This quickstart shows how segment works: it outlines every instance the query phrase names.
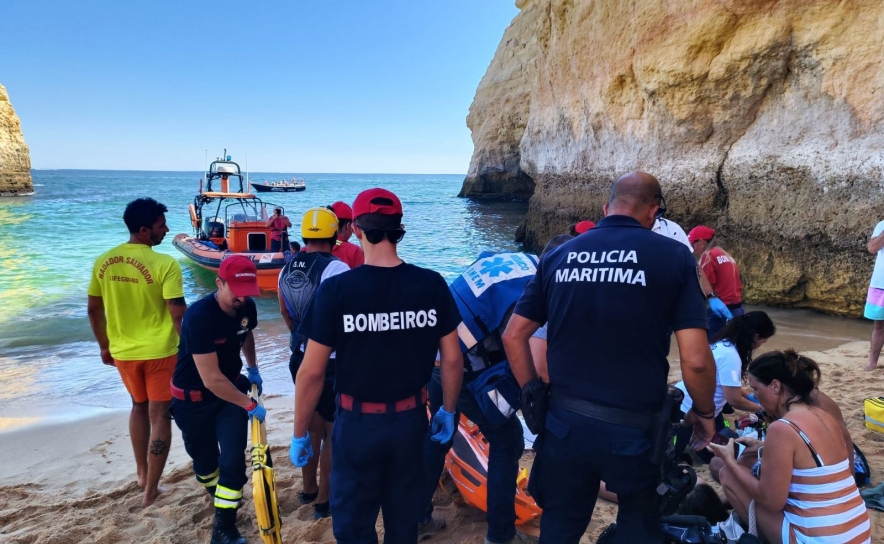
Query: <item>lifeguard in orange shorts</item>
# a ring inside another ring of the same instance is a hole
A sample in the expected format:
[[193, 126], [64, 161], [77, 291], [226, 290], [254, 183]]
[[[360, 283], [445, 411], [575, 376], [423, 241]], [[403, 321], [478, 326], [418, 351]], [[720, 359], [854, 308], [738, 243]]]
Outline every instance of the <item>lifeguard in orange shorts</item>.
[[151, 198], [141, 198], [127, 204], [123, 219], [130, 233], [129, 241], [106, 252], [96, 260], [88, 290], [88, 314], [91, 326], [100, 348], [100, 355], [104, 364], [116, 367], [132, 399], [129, 427], [136, 462], [138, 482], [144, 488], [143, 507], [152, 504], [159, 494], [158, 484], [168, 456], [171, 440], [171, 421], [164, 417], [172, 400], [170, 384], [175, 365], [182, 318], [186, 309], [180, 265], [173, 257], [154, 252], [151, 247], [160, 244], [168, 230], [165, 217], [166, 207]]

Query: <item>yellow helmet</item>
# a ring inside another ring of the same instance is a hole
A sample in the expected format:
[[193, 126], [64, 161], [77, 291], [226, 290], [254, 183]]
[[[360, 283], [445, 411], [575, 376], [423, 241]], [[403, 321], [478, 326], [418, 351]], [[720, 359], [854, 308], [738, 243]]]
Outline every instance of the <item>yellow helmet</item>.
[[326, 208], [320, 207], [308, 209], [304, 214], [301, 223], [301, 234], [303, 239], [330, 239], [336, 236], [338, 229], [338, 219], [332, 211]]

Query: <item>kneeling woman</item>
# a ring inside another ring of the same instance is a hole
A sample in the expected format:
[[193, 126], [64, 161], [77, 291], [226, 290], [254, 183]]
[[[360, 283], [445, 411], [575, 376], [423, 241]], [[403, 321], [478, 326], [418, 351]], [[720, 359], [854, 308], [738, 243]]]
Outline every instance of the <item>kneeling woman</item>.
[[870, 521], [863, 501], [858, 492], [848, 459], [849, 450], [842, 436], [840, 425], [830, 414], [813, 404], [812, 395], [821, 375], [818, 365], [810, 359], [790, 350], [771, 352], [760, 356], [749, 365], [749, 382], [765, 411], [776, 419], [768, 428], [762, 459], [760, 479], [756, 479], [751, 470], [737, 463], [733, 455], [733, 440], [726, 446], [709, 445], [709, 449], [725, 463], [720, 475], [721, 484], [730, 503], [742, 519], [749, 519], [750, 503], [754, 502], [760, 536], [768, 543], [807, 542], [841, 544], [870, 542]]
[[[712, 351], [716, 366], [716, 387], [714, 395], [716, 426], [717, 431], [724, 429], [724, 421], [721, 413], [726, 403], [736, 409], [754, 413], [761, 409], [760, 405], [747, 398], [749, 391], [741, 388], [754, 351], [776, 333], [775, 325], [764, 311], [753, 311], [735, 317], [729, 321], [725, 328], [713, 338]], [[692, 431], [692, 427], [683, 427], [676, 437], [676, 448], [679, 452], [683, 451], [690, 439]], [[692, 400], [683, 382], [679, 382], [675, 385], [686, 394], [680, 408], [686, 415], [692, 406]]]

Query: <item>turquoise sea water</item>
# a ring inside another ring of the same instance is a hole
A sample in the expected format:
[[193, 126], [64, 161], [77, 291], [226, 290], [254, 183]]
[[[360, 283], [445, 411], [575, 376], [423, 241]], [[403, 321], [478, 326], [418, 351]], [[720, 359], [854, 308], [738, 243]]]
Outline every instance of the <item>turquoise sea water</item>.
[[[191, 233], [187, 208], [198, 188], [202, 172], [158, 172], [58, 170], [33, 172], [36, 194], [30, 197], [0, 198], [0, 431], [5, 418], [38, 418], [85, 415], [97, 410], [129, 407], [129, 399], [114, 368], [103, 366], [86, 317], [86, 291], [94, 259], [103, 251], [129, 238], [121, 217], [127, 201], [148, 195], [167, 205], [170, 232], [156, 250], [175, 256], [182, 263], [186, 299], [190, 303], [214, 289], [213, 274], [190, 263], [172, 247], [172, 238], [179, 232]], [[399, 249], [405, 261], [437, 270], [451, 280], [484, 249], [503, 250], [519, 247], [512, 241], [514, 232], [528, 205], [515, 202], [478, 203], [456, 197], [462, 182], [462, 175], [412, 175], [296, 174], [307, 181], [307, 192], [266, 195], [266, 201], [283, 205], [296, 227], [304, 210], [342, 200], [349, 202], [363, 189], [380, 186], [393, 190], [403, 201], [407, 234]], [[287, 338], [274, 295], [259, 299], [259, 326], [256, 333], [267, 393], [285, 393], [293, 391], [287, 367], [288, 353]], [[252, 173], [252, 181], [291, 178], [293, 173]]]

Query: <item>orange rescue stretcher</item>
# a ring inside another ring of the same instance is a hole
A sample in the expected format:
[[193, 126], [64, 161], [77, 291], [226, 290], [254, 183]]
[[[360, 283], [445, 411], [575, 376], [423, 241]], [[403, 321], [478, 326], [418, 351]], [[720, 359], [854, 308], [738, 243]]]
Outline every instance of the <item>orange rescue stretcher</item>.
[[[452, 447], [446, 456], [445, 466], [465, 502], [487, 513], [487, 476], [489, 445], [477, 425], [461, 414], [458, 427], [454, 435]], [[543, 512], [527, 491], [528, 473], [527, 469], [521, 469], [517, 477], [515, 502], [516, 524], [520, 525], [538, 518]]]

